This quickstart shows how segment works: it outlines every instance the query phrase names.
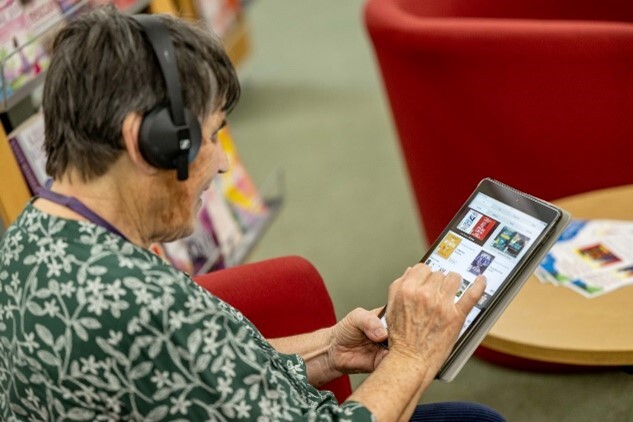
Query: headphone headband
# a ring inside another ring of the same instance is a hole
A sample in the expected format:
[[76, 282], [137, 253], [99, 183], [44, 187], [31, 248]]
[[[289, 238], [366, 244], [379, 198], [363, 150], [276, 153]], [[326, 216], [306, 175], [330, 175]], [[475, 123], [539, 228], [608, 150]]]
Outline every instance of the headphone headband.
[[170, 107], [170, 115], [175, 126], [185, 126], [186, 124], [182, 94], [182, 90], [179, 77], [174, 48], [166, 28], [157, 18], [150, 15], [134, 15], [133, 18], [139, 23], [147, 37], [158, 61], [164, 78], [168, 94]]

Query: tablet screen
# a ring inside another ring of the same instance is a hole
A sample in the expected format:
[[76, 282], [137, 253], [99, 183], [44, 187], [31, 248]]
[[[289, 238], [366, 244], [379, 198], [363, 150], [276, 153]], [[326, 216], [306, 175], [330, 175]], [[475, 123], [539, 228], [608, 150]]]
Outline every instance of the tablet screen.
[[[485, 275], [487, 283], [483, 296], [467, 317], [460, 333], [460, 340], [467, 329], [485, 309], [493, 305], [500, 294], [528, 260], [539, 245], [543, 244], [560, 217], [560, 212], [550, 205], [489, 179], [484, 179], [455, 216], [421, 261], [428, 265], [434, 271], [455, 272], [463, 276], [462, 284], [456, 296], [455, 301], [471, 286], [477, 276]], [[387, 326], [384, 310], [381, 316], [383, 324]]]
[[451, 271], [459, 273], [464, 278], [456, 297], [456, 301], [469, 287], [477, 276], [485, 274], [487, 283], [485, 291], [481, 299], [468, 315], [460, 336], [487, 305], [489, 301], [521, 261], [523, 257], [541, 237], [547, 227], [548, 223], [504, 203], [482, 192], [477, 192], [470, 202], [460, 210], [456, 217], [424, 261], [432, 270], [446, 272]]

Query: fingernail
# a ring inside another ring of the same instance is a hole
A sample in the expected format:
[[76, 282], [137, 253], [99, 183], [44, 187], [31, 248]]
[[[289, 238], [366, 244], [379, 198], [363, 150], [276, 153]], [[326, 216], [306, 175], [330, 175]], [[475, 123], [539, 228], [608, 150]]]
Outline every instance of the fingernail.
[[388, 333], [386, 329], [384, 328], [378, 328], [373, 330], [373, 335], [377, 338], [381, 338], [386, 337]]

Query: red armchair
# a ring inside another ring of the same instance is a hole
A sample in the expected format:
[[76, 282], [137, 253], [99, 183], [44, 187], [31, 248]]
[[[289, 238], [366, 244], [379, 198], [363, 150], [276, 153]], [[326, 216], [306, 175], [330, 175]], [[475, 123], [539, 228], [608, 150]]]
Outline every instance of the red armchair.
[[633, 154], [633, 2], [617, 0], [479, 0], [368, 0], [365, 10], [365, 22], [375, 50], [416, 200], [421, 221], [429, 242], [433, 241], [481, 178], [488, 176], [545, 199], [551, 200], [577, 193], [606, 187], [632, 183], [631, 158]]
[[[238, 309], [259, 328], [266, 338], [275, 338], [308, 332], [335, 324], [337, 320], [330, 297], [319, 273], [309, 262], [300, 257], [290, 256], [230, 268], [195, 277], [196, 282]], [[323, 386], [323, 389], [332, 391], [341, 403], [352, 393], [349, 376], [343, 376]]]

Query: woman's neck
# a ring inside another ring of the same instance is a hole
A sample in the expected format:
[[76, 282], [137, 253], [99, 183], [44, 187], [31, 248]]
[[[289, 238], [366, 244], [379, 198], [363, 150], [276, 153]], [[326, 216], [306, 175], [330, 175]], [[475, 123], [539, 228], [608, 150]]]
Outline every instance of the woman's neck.
[[[129, 183], [122, 183], [111, 175], [115, 172], [111, 172], [85, 183], [76, 172], [69, 172], [54, 182], [49, 190], [63, 195], [76, 198], [92, 211], [98, 215], [119, 231], [133, 243], [143, 247], [149, 247], [149, 242], [144, 234], [149, 232], [144, 229], [148, 223], [144, 218], [142, 207], [142, 202], [135, 191], [134, 186]], [[36, 208], [49, 214], [73, 220], [87, 220], [84, 216], [64, 206], [40, 197], [34, 204]]]

